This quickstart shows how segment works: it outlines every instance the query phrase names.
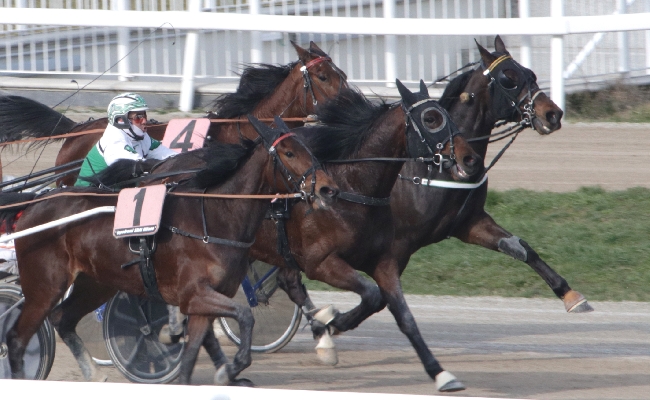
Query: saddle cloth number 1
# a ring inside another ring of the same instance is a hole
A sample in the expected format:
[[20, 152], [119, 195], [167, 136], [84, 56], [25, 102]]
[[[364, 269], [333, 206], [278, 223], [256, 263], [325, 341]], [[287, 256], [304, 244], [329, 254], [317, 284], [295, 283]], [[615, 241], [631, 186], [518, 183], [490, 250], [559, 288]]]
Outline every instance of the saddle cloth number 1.
[[118, 200], [116, 209], [113, 234], [115, 238], [119, 238], [137, 236], [146, 236], [156, 234], [159, 228], [165, 196], [167, 191], [165, 185], [155, 185], [139, 188], [130, 188], [121, 190], [118, 196]]

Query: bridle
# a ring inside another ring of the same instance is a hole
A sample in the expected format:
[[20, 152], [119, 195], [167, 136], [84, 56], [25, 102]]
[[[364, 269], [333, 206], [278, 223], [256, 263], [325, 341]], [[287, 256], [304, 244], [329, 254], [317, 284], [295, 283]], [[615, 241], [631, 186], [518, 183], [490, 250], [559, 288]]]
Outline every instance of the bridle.
[[339, 76], [340, 82], [338, 91], [340, 92], [342, 88], [346, 85], [347, 79], [344, 73], [334, 64], [329, 56], [320, 56], [302, 65], [300, 69], [304, 82], [303, 86], [305, 90], [304, 93], [304, 105], [306, 106], [308, 92], [311, 95], [312, 103], [315, 107], [318, 103], [315, 93], [314, 87], [324, 95], [324, 92], [316, 86], [314, 84], [309, 74], [309, 70], [310, 68], [323, 62], [327, 62], [331, 67]]
[[[315, 196], [316, 174], [316, 170], [322, 170], [322, 167], [305, 144], [292, 132], [288, 132], [283, 134], [275, 140], [267, 149], [273, 160], [274, 167], [274, 171], [279, 169], [284, 178], [284, 184], [288, 191], [298, 192], [302, 194], [304, 199], [309, 203], [313, 202]], [[292, 136], [308, 153], [311, 157], [312, 161], [312, 166], [305, 171], [299, 178], [294, 177], [287, 167], [284, 164], [277, 153], [277, 146], [280, 142]], [[305, 192], [307, 177], [311, 175], [311, 188], [309, 193]]]

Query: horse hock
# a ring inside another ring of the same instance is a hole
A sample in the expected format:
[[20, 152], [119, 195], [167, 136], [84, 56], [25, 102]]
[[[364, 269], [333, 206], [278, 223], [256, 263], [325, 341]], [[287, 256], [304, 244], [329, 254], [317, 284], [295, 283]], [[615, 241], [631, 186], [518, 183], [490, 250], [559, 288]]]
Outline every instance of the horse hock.
[[322, 324], [322, 330], [318, 329], [321, 333], [315, 348], [318, 359], [323, 363], [327, 365], [334, 365], [338, 364], [338, 357], [334, 342], [331, 338], [331, 335], [327, 326], [334, 318], [338, 312], [332, 305], [330, 305], [323, 308], [313, 315], [314, 321], [312, 324], [312, 329], [314, 329], [314, 325], [318, 325]]

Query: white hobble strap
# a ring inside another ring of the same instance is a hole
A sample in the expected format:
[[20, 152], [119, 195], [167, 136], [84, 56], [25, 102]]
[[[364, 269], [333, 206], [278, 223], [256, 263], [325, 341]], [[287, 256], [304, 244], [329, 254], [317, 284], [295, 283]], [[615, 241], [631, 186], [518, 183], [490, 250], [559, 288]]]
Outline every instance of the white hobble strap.
[[445, 370], [440, 373], [435, 377], [435, 381], [437, 389], [439, 390], [443, 387], [450, 382], [457, 380], [457, 379], [454, 375], [449, 372]]
[[314, 315], [314, 319], [322, 324], [327, 325], [334, 319], [338, 311], [331, 305], [322, 308]]

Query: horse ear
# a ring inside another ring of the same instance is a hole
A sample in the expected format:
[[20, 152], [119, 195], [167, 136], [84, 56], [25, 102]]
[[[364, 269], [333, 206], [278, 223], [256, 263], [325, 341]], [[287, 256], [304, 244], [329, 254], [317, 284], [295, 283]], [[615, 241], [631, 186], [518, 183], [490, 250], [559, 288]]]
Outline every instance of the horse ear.
[[310, 53], [322, 54], [326, 54], [323, 50], [318, 47], [313, 41], [310, 41], [310, 45], [309, 50]]
[[281, 130], [282, 133], [287, 133], [291, 130], [290, 129], [282, 119], [281, 117], [277, 116], [275, 116], [274, 119], [275, 124], [277, 128]]
[[427, 97], [427, 98], [430, 97], [429, 94], [428, 89], [424, 81], [421, 78], [420, 83], [420, 94]]
[[311, 58], [309, 51], [303, 48], [298, 45], [292, 40], [291, 43], [296, 51], [300, 60], [304, 63], [308, 62]]
[[483, 63], [487, 66], [491, 65], [492, 63], [496, 58], [496, 57], [492, 55], [489, 51], [479, 44], [475, 38], [475, 42], [477, 46], [482, 59]]
[[407, 88], [403, 85], [399, 79], [396, 79], [396, 85], [399, 93], [402, 98], [403, 102], [408, 106], [410, 106], [418, 101], [415, 95]]
[[274, 142], [277, 137], [279, 136], [279, 132], [277, 132], [262, 122], [252, 115], [248, 113], [247, 117], [249, 121], [254, 128], [262, 139], [269, 145]]
[[506, 48], [504, 43], [498, 34], [495, 38], [495, 48], [496, 52], [505, 53], [509, 54]]

